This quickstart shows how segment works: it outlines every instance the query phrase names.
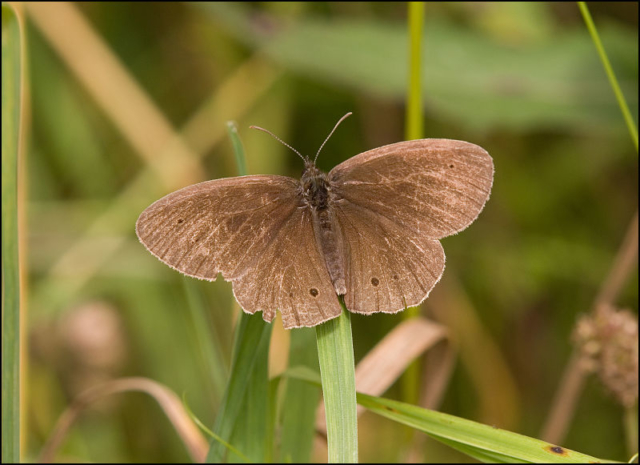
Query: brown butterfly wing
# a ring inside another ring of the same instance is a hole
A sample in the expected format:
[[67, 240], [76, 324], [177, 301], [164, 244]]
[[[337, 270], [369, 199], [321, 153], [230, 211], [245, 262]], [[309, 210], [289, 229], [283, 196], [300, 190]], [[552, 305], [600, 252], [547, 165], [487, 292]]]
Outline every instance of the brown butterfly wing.
[[309, 211], [300, 203], [299, 182], [283, 176], [245, 176], [210, 181], [187, 187], [168, 195], [154, 203], [141, 214], [136, 224], [136, 231], [140, 240], [151, 253], [168, 265], [186, 275], [214, 281], [221, 272], [224, 279], [232, 281], [234, 293], [242, 308], [250, 314], [262, 309], [264, 319], [269, 322], [274, 318], [276, 309], [280, 309], [285, 327], [310, 326], [338, 315], [341, 309], [322, 259], [316, 246]]
[[393, 144], [374, 149], [355, 156], [335, 167], [329, 174], [329, 179], [336, 196], [370, 210], [380, 216], [385, 217], [410, 232], [435, 239], [445, 237], [463, 230], [478, 216], [489, 196], [493, 180], [493, 161], [485, 150], [478, 146], [467, 142], [443, 139], [422, 139]]
[[335, 218], [342, 235], [346, 274], [346, 292], [344, 299], [346, 307], [352, 312], [369, 314], [376, 312], [394, 313], [422, 302], [441, 277], [445, 262], [444, 252], [439, 241], [409, 233], [402, 227], [364, 207], [347, 201], [339, 202], [335, 209]]
[[334, 198], [334, 213], [344, 248], [346, 283], [345, 304], [350, 311], [361, 313], [387, 312], [392, 313], [422, 302], [440, 278], [444, 269], [445, 255], [438, 239], [455, 233], [465, 228], [477, 217], [489, 196], [493, 179], [493, 163], [489, 155], [482, 148], [466, 142], [437, 139], [425, 139], [388, 145], [357, 155], [334, 168], [328, 175]]
[[262, 308], [265, 321], [272, 321], [276, 308], [280, 309], [285, 329], [314, 326], [339, 315], [342, 310], [323, 259], [319, 252], [313, 230], [310, 211], [307, 206], [294, 209], [288, 220], [281, 227], [276, 236], [261, 254], [250, 271], [233, 282], [233, 286], [235, 297], [243, 308], [250, 313]]

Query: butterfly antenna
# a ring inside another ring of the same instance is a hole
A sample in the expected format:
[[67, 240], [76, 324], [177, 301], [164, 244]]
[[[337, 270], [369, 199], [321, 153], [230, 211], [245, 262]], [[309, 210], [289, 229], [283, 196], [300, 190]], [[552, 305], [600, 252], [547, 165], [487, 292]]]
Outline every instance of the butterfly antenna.
[[336, 124], [333, 129], [329, 134], [318, 150], [318, 151], [314, 159], [314, 165], [316, 161], [320, 152], [333, 133], [334, 133], [337, 128], [341, 123], [343, 120], [352, 115], [352, 112], [349, 112], [343, 116]]
[[256, 129], [264, 132], [270, 135], [285, 146], [287, 147], [297, 154], [306, 163], [308, 160], [303, 157], [298, 151], [288, 144], [283, 141], [278, 137], [269, 131], [263, 128], [256, 126], [250, 126], [250, 129]]

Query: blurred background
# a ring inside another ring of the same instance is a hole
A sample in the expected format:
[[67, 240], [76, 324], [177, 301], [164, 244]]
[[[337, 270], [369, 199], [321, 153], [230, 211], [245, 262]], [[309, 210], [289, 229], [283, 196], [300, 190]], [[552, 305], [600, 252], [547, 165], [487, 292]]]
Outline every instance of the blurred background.
[[[164, 384], [186, 400], [193, 413], [209, 427], [213, 422], [228, 370], [237, 307], [227, 282], [204, 283], [193, 280], [207, 302], [206, 321], [194, 316], [185, 278], [150, 255], [135, 237], [134, 224], [143, 209], [167, 193], [196, 182], [237, 174], [225, 122], [235, 120], [246, 151], [249, 174], [301, 175], [300, 158], [264, 133], [247, 129], [252, 124], [268, 129], [304, 154], [314, 154], [337, 120], [349, 110], [355, 114], [341, 125], [321, 153], [318, 164], [325, 171], [361, 151], [403, 140], [408, 67], [407, 4], [398, 2], [253, 2], [249, 3], [94, 3], [26, 4], [30, 114], [26, 168], [27, 385], [25, 390], [27, 458], [34, 461], [64, 408], [84, 389], [124, 376], [144, 376]], [[477, 221], [464, 233], [442, 240], [448, 258], [444, 278], [420, 310], [449, 328], [459, 356], [439, 410], [538, 438], [572, 351], [571, 334], [579, 315], [589, 312], [637, 211], [638, 156], [576, 3], [427, 3], [423, 47], [424, 136], [463, 140], [480, 145], [493, 156], [496, 171], [492, 196]], [[190, 457], [155, 401], [140, 394], [122, 394], [102, 400], [83, 413], [57, 456], [71, 461], [186, 461]], [[626, 461], [621, 407], [595, 376], [589, 378], [562, 446], [600, 457]], [[638, 112], [638, 3], [605, 2], [588, 4], [635, 120]], [[374, 462], [401, 461], [397, 445], [405, 430], [393, 422], [366, 412], [360, 419], [360, 460]], [[356, 362], [401, 321], [401, 314], [352, 317]], [[270, 372], [275, 375], [286, 369], [289, 336], [277, 318], [272, 339]], [[637, 265], [614, 303], [638, 313]], [[434, 461], [470, 460], [446, 447], [429, 441], [427, 458]], [[220, 356], [214, 371], [198, 347], [204, 336]], [[384, 396], [400, 398], [398, 382]]]

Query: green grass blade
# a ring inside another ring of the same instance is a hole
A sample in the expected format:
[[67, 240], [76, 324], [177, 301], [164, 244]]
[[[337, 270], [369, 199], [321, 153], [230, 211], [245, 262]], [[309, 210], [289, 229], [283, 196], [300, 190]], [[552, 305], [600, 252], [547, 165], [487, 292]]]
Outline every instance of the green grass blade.
[[[546, 462], [552, 463], [571, 462], [596, 462], [617, 463], [612, 461], [600, 459], [567, 449], [558, 447], [543, 441], [439, 412], [388, 399], [357, 393], [358, 403], [373, 412], [425, 433], [437, 440], [461, 452], [484, 462], [516, 462], [523, 463]], [[284, 378], [301, 380], [312, 385], [320, 384], [316, 374], [305, 367], [292, 367], [282, 374]]]
[[439, 412], [433, 411], [396, 401], [362, 394], [357, 394], [358, 402], [371, 411], [421, 431], [442, 442], [466, 454], [483, 461], [500, 462], [523, 462], [534, 463], [545, 462], [549, 463], [576, 462], [582, 463], [606, 461], [532, 438]]
[[639, 149], [638, 134], [637, 128], [627, 104], [605, 50], [603, 46], [596, 28], [585, 2], [577, 2], [580, 10], [604, 67], [610, 83], [619, 105], [633, 141], [636, 151]]
[[18, 463], [20, 459], [20, 314], [18, 235], [18, 158], [20, 134], [21, 108], [21, 39], [20, 24], [13, 8], [3, 4], [2, 9], [2, 237], [1, 241], [2, 269], [2, 463]]
[[207, 390], [211, 398], [212, 405], [216, 407], [218, 406], [223, 395], [225, 384], [229, 376], [222, 351], [220, 345], [215, 337], [211, 333], [209, 320], [206, 313], [208, 310], [201, 286], [208, 284], [189, 277], [183, 276], [182, 280], [187, 300], [188, 307], [193, 325], [193, 329], [196, 347], [209, 374], [210, 384]]
[[[253, 370], [250, 377], [241, 409], [243, 413], [238, 417], [233, 434], [231, 443], [236, 447], [253, 462], [261, 463], [266, 461], [267, 444], [266, 444], [269, 409], [268, 401], [269, 397], [268, 364], [269, 347], [271, 331], [267, 331], [260, 341]], [[235, 457], [231, 456], [229, 461], [233, 462]]]
[[[229, 441], [236, 426], [239, 415], [243, 408], [248, 387], [252, 385], [252, 389], [262, 389], [253, 385], [255, 383], [264, 383], [265, 387], [268, 382], [267, 376], [251, 378], [255, 371], [259, 373], [267, 373], [268, 368], [268, 349], [272, 326], [264, 321], [260, 315], [251, 315], [241, 312], [234, 342], [232, 369], [225, 393], [212, 431], [225, 441]], [[244, 162], [244, 151], [234, 123], [230, 122], [226, 124], [233, 144], [240, 175], [246, 175], [246, 166]], [[226, 449], [223, 443], [214, 439], [211, 443], [207, 458], [207, 463], [217, 463], [223, 461]], [[268, 389], [264, 389], [264, 399], [259, 401], [264, 403], [266, 411]]]
[[275, 453], [276, 435], [276, 429], [278, 414], [278, 409], [279, 389], [281, 377], [279, 376], [269, 380], [268, 391], [268, 405], [267, 420], [266, 435], [264, 440], [265, 446], [265, 462], [270, 463], [274, 462]]
[[[270, 337], [271, 327], [263, 321], [260, 315], [248, 315], [243, 312], [241, 316], [234, 346], [234, 358], [230, 377], [220, 409], [217, 415], [213, 430], [216, 435], [225, 441], [229, 441], [234, 430], [244, 403], [245, 395], [250, 384], [256, 361], [259, 357], [259, 349], [264, 345], [262, 341]], [[226, 449], [224, 444], [216, 440], [212, 440], [207, 458], [207, 463], [218, 463], [223, 461]]]
[[319, 361], [326, 416], [328, 452], [329, 463], [358, 463], [357, 410], [355, 391], [355, 369], [350, 317], [349, 313], [342, 303], [343, 310], [340, 316], [317, 326], [316, 331]]
[[231, 139], [234, 151], [238, 173], [241, 176], [247, 175], [248, 173], [246, 166], [246, 159], [244, 153], [244, 149], [238, 134], [237, 128], [234, 122], [227, 122], [227, 127], [230, 138]]
[[293, 366], [295, 367], [290, 367], [286, 370], [280, 375], [283, 378], [299, 380], [317, 387], [322, 389], [322, 381], [320, 373], [308, 367], [304, 366]]
[[[318, 404], [320, 389], [303, 381], [291, 378], [287, 380], [282, 419], [282, 427], [280, 457], [280, 462], [291, 463], [308, 463], [311, 459], [315, 429], [316, 409]], [[289, 367], [305, 367], [315, 372], [319, 371], [317, 350], [315, 343], [314, 330], [310, 328], [300, 328], [291, 332], [289, 356]]]
[[[501, 463], [505, 462], [505, 457], [501, 454], [497, 454], [490, 451], [482, 450], [464, 445], [455, 441], [439, 438], [438, 440], [454, 449], [475, 459], [481, 462], [488, 463]], [[512, 457], [509, 461], [511, 463], [528, 463], [528, 461], [519, 460]]]
[[188, 404], [184, 394], [182, 399], [185, 409], [191, 418], [194, 422], [205, 434], [219, 442], [223, 443], [227, 449], [239, 459], [239, 463], [248, 463], [252, 462], [243, 454], [232, 445], [226, 442], [216, 435], [195, 415], [191, 409]]

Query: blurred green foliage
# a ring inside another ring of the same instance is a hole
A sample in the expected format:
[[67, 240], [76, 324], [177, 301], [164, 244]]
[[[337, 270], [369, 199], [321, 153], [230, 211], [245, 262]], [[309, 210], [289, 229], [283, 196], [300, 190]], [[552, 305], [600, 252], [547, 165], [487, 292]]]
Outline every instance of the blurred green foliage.
[[[485, 148], [493, 157], [497, 172], [491, 198], [477, 221], [462, 234], [443, 240], [448, 260], [446, 274], [459, 278], [479, 317], [505, 357], [519, 393], [515, 423], [503, 427], [537, 437], [571, 351], [570, 334], [578, 315], [588, 311], [613, 261], [637, 206], [638, 160], [604, 72], [576, 6], [570, 3], [429, 3], [425, 16], [423, 87], [426, 136], [467, 140]], [[195, 283], [208, 310], [203, 318], [192, 315], [181, 276], [152, 257], [136, 240], [133, 223], [118, 224], [94, 237], [83, 258], [90, 263], [95, 249], [125, 239], [79, 290], [66, 291], [76, 272], [56, 273], [56, 265], [65, 252], [85, 236], [88, 228], [146, 166], [33, 22], [28, 22], [28, 51], [32, 122], [29, 134], [27, 166], [29, 355], [27, 458], [35, 458], [59, 414], [78, 392], [95, 382], [124, 375], [148, 376], [187, 396], [190, 408], [207, 425], [213, 424], [228, 367], [222, 367], [215, 380], [207, 367], [212, 358], [202, 346], [202, 324], [227, 363], [231, 356], [232, 328], [238, 312], [228, 282]], [[299, 158], [263, 133], [248, 130], [249, 124], [267, 128], [303, 153], [313, 153], [342, 114], [354, 112], [329, 141], [318, 161], [327, 170], [359, 152], [402, 139], [407, 69], [406, 5], [401, 3], [311, 2], [267, 3], [92, 3], [75, 5], [170, 122], [178, 129], [232, 78], [234, 71], [256, 56], [281, 73], [237, 121], [250, 173], [274, 173], [298, 177], [302, 169]], [[82, 461], [185, 461], [189, 457], [154, 401], [128, 394], [104, 401], [83, 415], [59, 456]], [[621, 409], [594, 378], [590, 380], [564, 445], [587, 454], [625, 460]], [[592, 14], [636, 121], [638, 112], [637, 3], [593, 4]], [[367, 413], [360, 419], [360, 459], [364, 461], [399, 461], [401, 427]], [[472, 377], [458, 364], [441, 410], [481, 422], [479, 401]], [[356, 363], [400, 320], [399, 315], [353, 316]], [[235, 175], [232, 146], [226, 139], [201, 155], [211, 178]], [[116, 323], [112, 333], [81, 316], [94, 302], [106, 303], [105, 318]], [[637, 269], [625, 287], [618, 304], [638, 311]], [[458, 461], [465, 457], [429, 441], [425, 457], [431, 461]], [[114, 352], [114, 358], [92, 359], [74, 331], [95, 332], [96, 353]], [[144, 197], [130, 199], [131, 205], [147, 205], [166, 193], [157, 178]], [[272, 346], [285, 343], [287, 334], [274, 332]], [[216, 111], [233, 114], [232, 99]]]

